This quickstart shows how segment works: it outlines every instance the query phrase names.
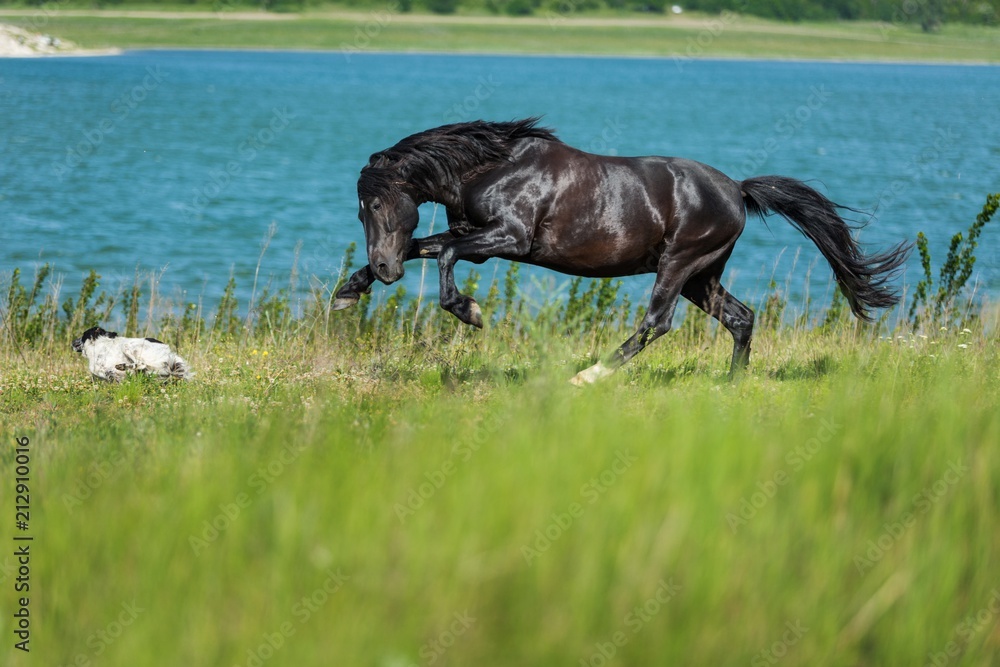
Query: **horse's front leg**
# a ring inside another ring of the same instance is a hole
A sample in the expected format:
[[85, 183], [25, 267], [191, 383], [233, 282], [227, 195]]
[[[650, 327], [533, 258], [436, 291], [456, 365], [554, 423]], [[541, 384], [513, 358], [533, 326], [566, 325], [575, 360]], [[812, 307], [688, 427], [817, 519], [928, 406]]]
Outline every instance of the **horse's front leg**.
[[450, 231], [411, 241], [405, 260], [416, 259], [437, 259], [444, 244], [455, 239], [457, 237]]
[[504, 226], [473, 230], [465, 235], [444, 244], [438, 256], [440, 279], [440, 306], [450, 312], [463, 322], [479, 328], [483, 326], [482, 312], [479, 306], [471, 296], [464, 295], [459, 292], [454, 279], [454, 266], [458, 259], [480, 263], [492, 257], [503, 257], [509, 259], [515, 259], [527, 256], [531, 242], [527, 234], [523, 230]]
[[[369, 266], [366, 265], [359, 270], [355, 272], [335, 294], [335, 300], [332, 306], [333, 311], [341, 310], [354, 305], [359, 301], [361, 294], [369, 292], [371, 285], [377, 280]], [[455, 238], [450, 231], [423, 238], [412, 240], [407, 250], [404, 261], [418, 258], [425, 259], [436, 259], [444, 243]]]
[[365, 265], [364, 267], [352, 274], [345, 284], [336, 292], [334, 301], [331, 308], [334, 311], [345, 309], [356, 304], [360, 299], [361, 294], [369, 292], [371, 286], [375, 281], [375, 277], [369, 266]]

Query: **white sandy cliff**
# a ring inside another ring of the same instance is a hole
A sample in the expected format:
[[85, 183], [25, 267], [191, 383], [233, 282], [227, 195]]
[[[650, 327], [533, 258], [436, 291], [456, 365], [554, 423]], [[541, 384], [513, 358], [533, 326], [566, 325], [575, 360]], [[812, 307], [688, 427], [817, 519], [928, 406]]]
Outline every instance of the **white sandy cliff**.
[[74, 43], [45, 34], [35, 33], [16, 26], [0, 23], [0, 57], [68, 56], [73, 55], [111, 55], [120, 52], [115, 49], [91, 50], [80, 48]]

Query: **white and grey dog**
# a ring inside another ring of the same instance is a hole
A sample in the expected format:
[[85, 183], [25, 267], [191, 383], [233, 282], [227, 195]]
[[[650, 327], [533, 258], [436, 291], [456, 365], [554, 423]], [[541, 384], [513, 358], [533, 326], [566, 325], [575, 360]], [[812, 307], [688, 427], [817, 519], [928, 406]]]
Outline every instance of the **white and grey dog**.
[[185, 360], [173, 352], [167, 344], [153, 338], [135, 338], [123, 337], [114, 332], [109, 332], [99, 327], [92, 327], [83, 333], [81, 337], [73, 341], [73, 349], [86, 357], [89, 362], [89, 370], [94, 377], [113, 382], [120, 382], [130, 373], [143, 373], [163, 380], [176, 379], [188, 379], [192, 376]]

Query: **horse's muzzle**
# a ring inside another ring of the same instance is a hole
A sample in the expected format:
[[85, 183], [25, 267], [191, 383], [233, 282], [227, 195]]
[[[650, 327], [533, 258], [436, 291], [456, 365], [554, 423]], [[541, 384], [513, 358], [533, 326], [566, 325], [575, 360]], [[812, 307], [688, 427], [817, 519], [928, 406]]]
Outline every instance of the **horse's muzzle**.
[[388, 263], [383, 261], [374, 263], [371, 266], [372, 271], [377, 279], [387, 285], [391, 284], [399, 280], [404, 274], [404, 268], [401, 262], [394, 262]]

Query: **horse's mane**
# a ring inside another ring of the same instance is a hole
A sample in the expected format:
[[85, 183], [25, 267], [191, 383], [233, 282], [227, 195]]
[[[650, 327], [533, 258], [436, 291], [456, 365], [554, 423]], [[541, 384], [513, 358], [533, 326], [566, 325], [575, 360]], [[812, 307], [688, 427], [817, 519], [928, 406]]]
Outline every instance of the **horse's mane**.
[[551, 129], [537, 127], [538, 117], [509, 122], [494, 122], [478, 121], [445, 125], [408, 136], [392, 147], [372, 155], [367, 165], [362, 169], [358, 184], [358, 197], [365, 198], [376, 196], [392, 200], [401, 190], [401, 186], [408, 185], [425, 194], [433, 193], [442, 183], [459, 183], [490, 170], [510, 158], [514, 143], [520, 139], [532, 138], [559, 141]]

